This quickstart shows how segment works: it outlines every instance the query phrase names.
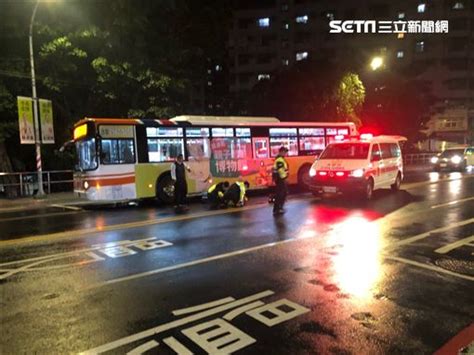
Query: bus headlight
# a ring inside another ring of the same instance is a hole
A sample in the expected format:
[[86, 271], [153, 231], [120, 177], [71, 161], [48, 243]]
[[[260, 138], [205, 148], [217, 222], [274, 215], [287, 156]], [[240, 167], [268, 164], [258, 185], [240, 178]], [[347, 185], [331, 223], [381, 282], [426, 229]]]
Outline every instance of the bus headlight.
[[462, 159], [460, 156], [456, 155], [451, 158], [451, 162], [454, 164], [458, 164], [461, 163]]
[[83, 186], [86, 191], [89, 187], [89, 183], [86, 181], [84, 181]]
[[312, 177], [316, 176], [316, 171], [312, 166], [309, 171], [309, 176]]
[[362, 177], [363, 177], [364, 173], [364, 169], [358, 169], [351, 171], [350, 176], [359, 178]]
[[439, 158], [437, 156], [433, 156], [435, 157], [432, 157], [430, 161], [431, 161], [432, 164], [436, 164], [438, 162]]

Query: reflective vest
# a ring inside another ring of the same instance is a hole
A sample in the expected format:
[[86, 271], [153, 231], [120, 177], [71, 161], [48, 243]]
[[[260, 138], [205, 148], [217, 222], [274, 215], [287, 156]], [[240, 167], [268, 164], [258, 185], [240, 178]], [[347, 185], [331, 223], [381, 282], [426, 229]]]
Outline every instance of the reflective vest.
[[[212, 194], [216, 189], [219, 184], [223, 184], [221, 183], [218, 183], [214, 184], [209, 188], [207, 192], [208, 194]], [[219, 198], [222, 198], [224, 195], [225, 194], [221, 191], [217, 191], [217, 194]]]
[[281, 156], [277, 156], [277, 157], [274, 162], [273, 169], [274, 172], [279, 179], [285, 180], [288, 176], [288, 165], [285, 159]]
[[245, 195], [246, 191], [245, 184], [243, 182], [237, 181], [236, 183], [239, 187], [240, 188], [240, 192], [239, 201], [242, 202], [243, 202]]

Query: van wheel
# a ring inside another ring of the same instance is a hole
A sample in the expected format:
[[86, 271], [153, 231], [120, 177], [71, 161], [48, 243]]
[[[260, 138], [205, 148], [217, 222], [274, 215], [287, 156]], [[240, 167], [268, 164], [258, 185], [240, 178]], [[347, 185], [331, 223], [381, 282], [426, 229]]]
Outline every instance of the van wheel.
[[370, 178], [369, 178], [366, 183], [366, 185], [363, 194], [363, 199], [367, 201], [369, 201], [371, 200], [373, 196], [374, 184], [373, 180]]
[[162, 177], [161, 177], [158, 182], [156, 186], [156, 196], [160, 202], [164, 203], [165, 204], [171, 204], [174, 200], [174, 181], [172, 180], [170, 175], [166, 175]]
[[401, 177], [400, 173], [398, 173], [395, 181], [391, 186], [392, 191], [398, 191], [400, 189], [401, 183]]

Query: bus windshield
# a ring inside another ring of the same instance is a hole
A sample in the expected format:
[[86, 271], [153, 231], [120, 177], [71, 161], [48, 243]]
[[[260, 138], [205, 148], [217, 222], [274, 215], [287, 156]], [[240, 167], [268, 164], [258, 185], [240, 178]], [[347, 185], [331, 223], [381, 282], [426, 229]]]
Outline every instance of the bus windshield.
[[91, 138], [87, 139], [81, 140], [75, 142], [77, 155], [77, 162], [76, 169], [80, 171], [93, 170], [97, 168], [96, 146], [95, 142], [95, 138]]
[[336, 144], [329, 144], [322, 154], [319, 159], [366, 159], [368, 155], [369, 149], [369, 143], [340, 143]]

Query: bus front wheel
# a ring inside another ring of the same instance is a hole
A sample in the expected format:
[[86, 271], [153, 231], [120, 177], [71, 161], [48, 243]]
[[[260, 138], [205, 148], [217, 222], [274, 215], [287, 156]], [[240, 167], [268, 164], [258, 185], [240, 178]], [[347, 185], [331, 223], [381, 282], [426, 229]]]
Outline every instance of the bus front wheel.
[[169, 204], [173, 203], [174, 199], [174, 181], [172, 180], [170, 175], [165, 175], [159, 179], [156, 186], [156, 196], [160, 202], [167, 204]]

